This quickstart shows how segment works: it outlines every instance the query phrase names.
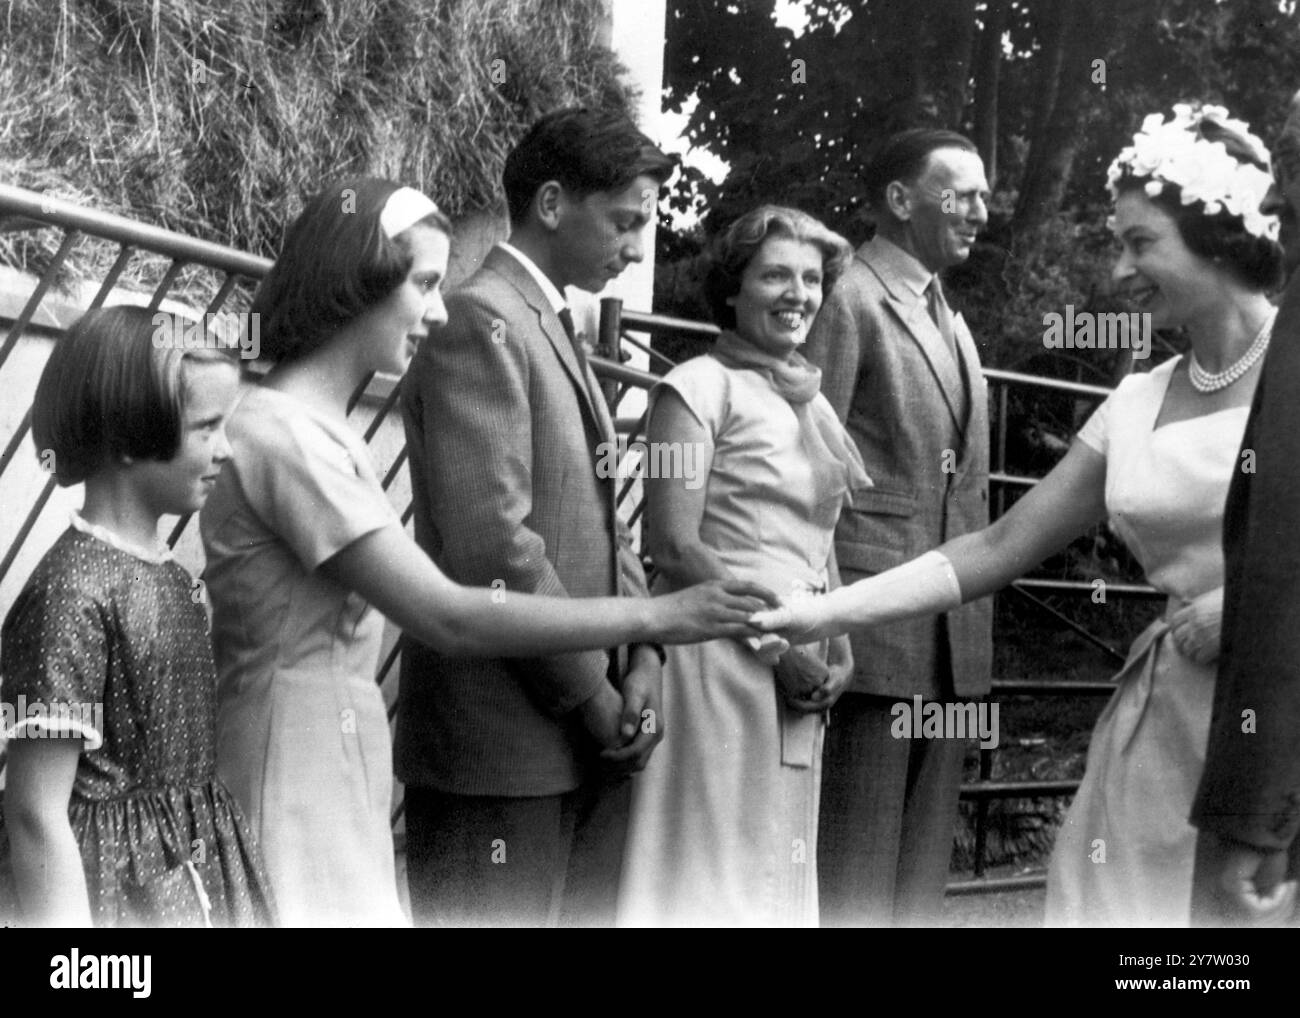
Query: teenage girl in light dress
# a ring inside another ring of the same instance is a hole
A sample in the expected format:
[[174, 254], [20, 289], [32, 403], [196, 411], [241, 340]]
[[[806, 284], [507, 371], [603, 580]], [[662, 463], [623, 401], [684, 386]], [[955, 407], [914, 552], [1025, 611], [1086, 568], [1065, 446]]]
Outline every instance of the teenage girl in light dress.
[[[349, 396], [375, 371], [402, 374], [420, 342], [438, 342], [436, 328], [447, 319], [439, 290], [449, 262], [450, 224], [425, 195], [384, 180], [359, 178], [334, 184], [309, 201], [289, 230], [280, 257], [256, 294], [252, 311], [261, 316], [261, 351], [275, 366], [240, 402], [228, 426], [233, 456], [201, 518], [220, 682], [219, 768], [248, 813], [264, 851], [283, 921], [291, 925], [384, 925], [405, 923], [398, 901], [390, 823], [391, 749], [387, 712], [375, 679], [385, 616], [411, 636], [447, 652], [532, 656], [636, 642], [671, 642], [752, 633], [745, 621], [760, 589], [745, 583], [711, 583], [662, 598], [558, 599], [462, 587], [448, 580], [407, 534], [378, 480], [368, 450], [347, 418]], [[632, 740], [643, 719], [625, 716], [619, 696], [578, 707], [616, 744]]]

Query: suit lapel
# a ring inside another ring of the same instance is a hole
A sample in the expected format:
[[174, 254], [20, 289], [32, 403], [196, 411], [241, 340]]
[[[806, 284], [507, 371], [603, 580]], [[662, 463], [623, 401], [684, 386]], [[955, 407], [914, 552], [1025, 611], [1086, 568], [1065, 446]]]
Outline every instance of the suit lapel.
[[576, 353], [555, 311], [534, 279], [513, 256], [493, 247], [484, 263], [485, 267], [493, 269], [516, 288], [537, 317], [537, 327], [545, 336], [575, 388], [579, 401], [599, 433], [607, 439], [613, 434], [613, 426], [603, 399], [597, 404], [592, 397], [592, 389], [584, 375]]
[[[964, 434], [966, 423], [961, 412], [965, 393], [962, 377], [957, 361], [939, 329], [930, 316], [924, 299], [917, 296], [896, 264], [896, 249], [891, 245], [874, 238], [856, 255], [879, 279], [887, 294], [887, 304], [921, 352], [940, 389], [958, 432]], [[955, 338], [966, 331], [963, 323], [959, 328], [960, 316], [953, 314]]]

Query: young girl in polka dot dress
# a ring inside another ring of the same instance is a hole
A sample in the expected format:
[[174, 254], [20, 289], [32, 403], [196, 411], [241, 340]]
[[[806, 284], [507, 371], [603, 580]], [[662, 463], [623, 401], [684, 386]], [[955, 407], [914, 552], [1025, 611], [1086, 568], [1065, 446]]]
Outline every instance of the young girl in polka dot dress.
[[11, 879], [23, 920], [33, 924], [117, 926], [265, 925], [273, 920], [268, 881], [241, 812], [215, 773], [215, 674], [201, 589], [157, 539], [158, 520], [165, 513], [192, 513], [202, 506], [230, 450], [222, 428], [239, 386], [237, 364], [226, 351], [154, 345], [154, 316], [144, 309], [122, 307], [89, 312], [59, 341], [39, 381], [31, 421], [37, 450], [62, 486], [85, 482], [84, 507], [36, 567], [5, 620], [0, 645], [0, 698], [10, 709], [7, 779], [0, 828], [0, 873]]

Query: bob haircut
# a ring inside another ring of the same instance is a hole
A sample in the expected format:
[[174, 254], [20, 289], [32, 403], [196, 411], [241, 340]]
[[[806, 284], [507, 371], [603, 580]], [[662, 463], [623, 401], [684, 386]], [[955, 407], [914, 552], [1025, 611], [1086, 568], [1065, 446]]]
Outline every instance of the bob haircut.
[[852, 260], [852, 250], [848, 242], [812, 216], [796, 209], [764, 204], [735, 220], [714, 243], [704, 281], [704, 295], [716, 324], [725, 329], [734, 329], [736, 324], [735, 311], [726, 301], [739, 293], [745, 269], [766, 240], [772, 237], [787, 238], [814, 245], [821, 251], [823, 260], [822, 294], [824, 299]]
[[107, 464], [125, 457], [170, 461], [180, 449], [188, 385], [181, 370], [186, 363], [225, 363], [238, 370], [237, 350], [218, 345], [185, 349], [157, 340], [154, 313], [142, 307], [120, 306], [86, 312], [55, 345], [38, 382], [32, 409], [32, 435], [39, 458], [53, 453], [53, 474], [60, 487], [82, 483]]
[[510, 222], [517, 227], [525, 222], [538, 189], [549, 180], [558, 181], [568, 193], [582, 199], [595, 192], [620, 191], [644, 174], [662, 186], [676, 169], [677, 159], [664, 153], [622, 112], [574, 107], [557, 110], [537, 120], [506, 158], [503, 175]]
[[[402, 185], [378, 178], [360, 177], [338, 181], [311, 198], [288, 229], [280, 255], [256, 291], [250, 312], [259, 316], [262, 355], [271, 360], [285, 362], [296, 360], [316, 350], [336, 331], [387, 297], [405, 278], [413, 264], [405, 232], [392, 239], [386, 236], [379, 221], [387, 200]], [[434, 211], [413, 225], [427, 225], [451, 236], [452, 226], [444, 214]]]

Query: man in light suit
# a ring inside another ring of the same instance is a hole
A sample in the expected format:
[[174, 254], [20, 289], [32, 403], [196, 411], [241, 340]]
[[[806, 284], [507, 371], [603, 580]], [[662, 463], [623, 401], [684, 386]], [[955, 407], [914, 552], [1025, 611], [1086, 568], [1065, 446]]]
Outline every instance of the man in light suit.
[[[808, 343], [808, 356], [823, 369], [822, 388], [856, 442], [875, 487], [859, 492], [836, 529], [836, 553], [844, 584], [894, 567], [944, 542], [987, 525], [988, 422], [986, 389], [976, 348], [963, 320], [948, 307], [937, 273], [966, 259], [979, 229], [987, 222], [987, 184], [981, 160], [970, 140], [949, 131], [916, 128], [888, 139], [866, 170], [866, 185], [876, 220], [876, 236], [863, 246], [817, 316]], [[965, 744], [957, 739], [929, 740], [893, 737], [894, 704], [978, 699], [991, 688], [991, 607], [986, 599], [947, 613], [851, 633], [856, 674], [833, 711], [825, 743], [818, 859], [823, 924], [921, 925], [936, 921], [947, 876]]]
[[1191, 820], [1199, 829], [1193, 884], [1192, 920], [1195, 925], [1272, 925], [1296, 920], [1294, 882], [1300, 875], [1300, 523], [1300, 276], [1295, 270], [1300, 261], [1300, 96], [1297, 92], [1275, 153], [1275, 182], [1260, 210], [1280, 217], [1290, 279], [1278, 313], [1243, 438], [1243, 456], [1229, 490], [1224, 523], [1225, 579], [1220, 658], [1206, 762]]
[[[564, 300], [566, 285], [596, 293], [642, 255], [642, 235], [674, 164], [622, 115], [567, 108], [547, 116], [532, 127], [506, 160], [503, 178], [512, 226], [509, 242], [493, 248], [478, 271], [447, 297], [449, 325], [422, 344], [405, 381], [403, 394], [418, 542], [451, 578], [463, 584], [559, 596], [647, 596], [645, 577], [615, 506], [616, 478], [601, 476], [596, 466], [615, 431]], [[412, 907], [417, 923], [600, 924], [612, 922], [627, 816], [630, 771], [643, 767], [662, 730], [642, 717], [661, 717], [661, 650], [651, 645], [533, 659], [450, 658], [410, 641], [404, 653], [395, 749], [398, 776], [406, 783], [407, 862]]]

